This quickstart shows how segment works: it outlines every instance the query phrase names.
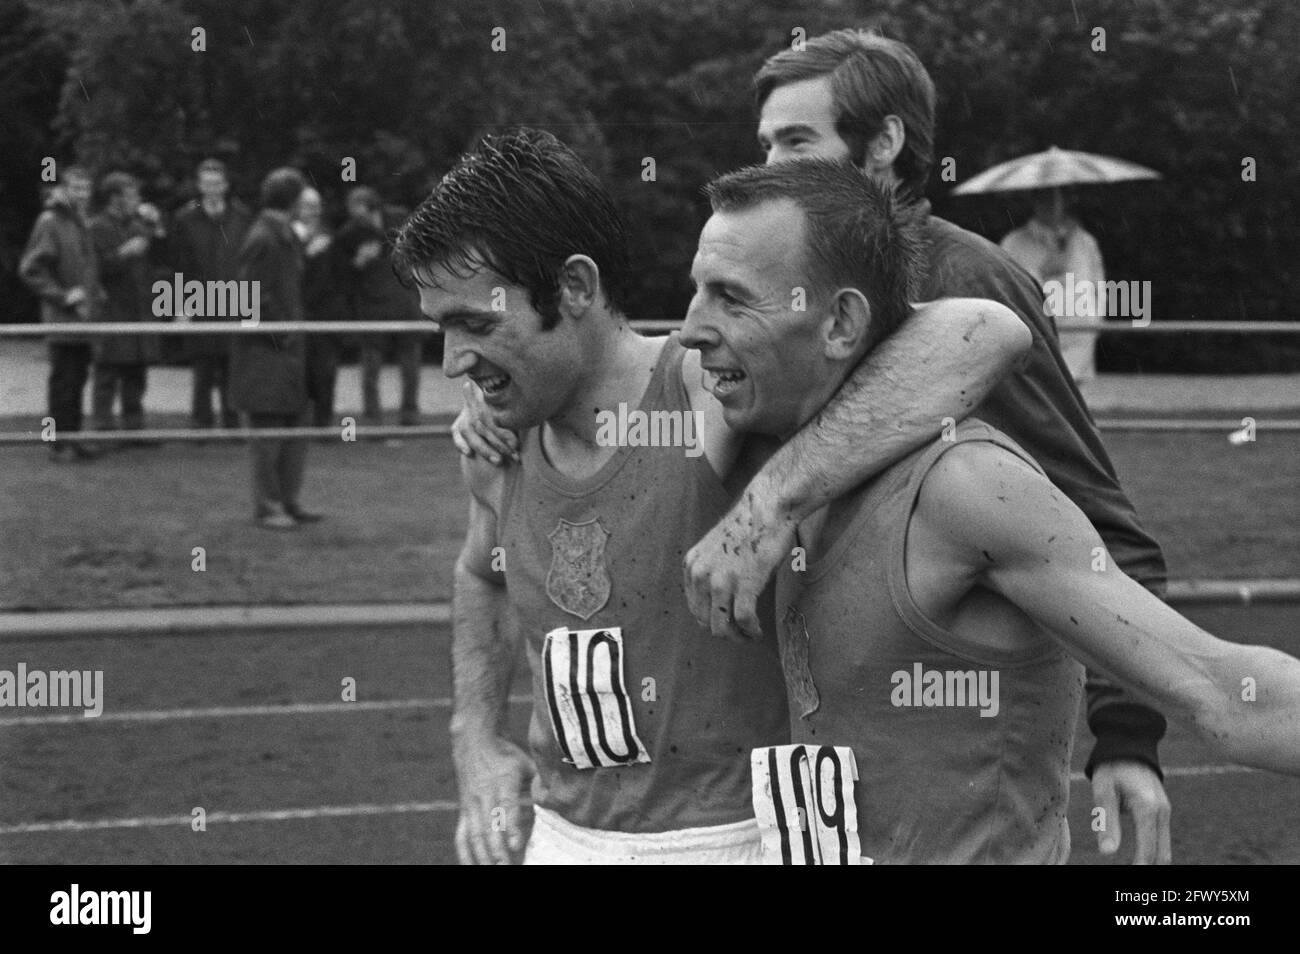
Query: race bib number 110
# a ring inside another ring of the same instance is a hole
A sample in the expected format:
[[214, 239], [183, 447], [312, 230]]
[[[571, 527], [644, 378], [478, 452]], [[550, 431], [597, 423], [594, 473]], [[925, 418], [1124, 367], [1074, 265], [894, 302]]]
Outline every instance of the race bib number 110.
[[618, 766], [650, 762], [649, 754], [636, 732], [631, 701], [625, 686], [623, 667], [623, 642], [620, 627], [575, 631], [563, 627], [547, 633], [542, 653], [544, 684], [554, 733], [562, 753], [563, 761], [581, 769]]
[[861, 863], [854, 786], [858, 774], [852, 748], [796, 744], [753, 749], [751, 758], [754, 811], [762, 836], [762, 857], [765, 864], [804, 865], [855, 865]]

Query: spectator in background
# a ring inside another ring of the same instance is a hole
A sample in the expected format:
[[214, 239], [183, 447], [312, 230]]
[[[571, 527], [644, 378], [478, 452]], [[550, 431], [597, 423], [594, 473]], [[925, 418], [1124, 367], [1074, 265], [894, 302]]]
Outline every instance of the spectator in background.
[[[296, 204], [292, 226], [302, 246], [304, 257], [303, 301], [306, 318], [310, 321], [341, 320], [346, 317], [346, 308], [341, 301], [335, 274], [336, 257], [332, 251], [332, 238], [323, 221], [322, 199], [318, 191], [308, 186], [303, 192]], [[312, 424], [318, 428], [334, 425], [334, 398], [340, 346], [338, 336], [311, 333], [305, 337], [307, 394], [312, 406]]]
[[[1105, 277], [1102, 257], [1095, 239], [1067, 211], [1062, 189], [1054, 188], [1034, 192], [1035, 212], [1029, 222], [1004, 236], [1000, 245], [1016, 262], [1030, 272], [1043, 285], [1051, 281], [1060, 282], [1063, 288], [1073, 287], [1067, 281], [1067, 275], [1072, 275], [1074, 288], [1086, 281], [1098, 288]], [[1095, 358], [1096, 333], [1075, 332], [1060, 335], [1060, 351], [1077, 385], [1096, 377]], [[1071, 297], [1069, 313], [1051, 315], [1059, 328], [1075, 321], [1091, 321], [1104, 317], [1104, 296], [1093, 296], [1096, 306], [1089, 315], [1078, 313], [1088, 308], [1088, 299], [1078, 300]]]
[[[188, 203], [177, 212], [173, 223], [171, 257], [174, 268], [184, 276], [184, 281], [230, 281], [236, 278], [238, 252], [252, 219], [251, 213], [239, 200], [229, 198], [229, 183], [225, 164], [210, 157], [199, 164], [196, 175], [199, 198]], [[231, 345], [228, 336], [208, 335], [189, 335], [181, 338], [184, 353], [190, 360], [192, 368], [191, 425], [200, 429], [216, 425], [212, 396], [216, 391], [221, 408], [221, 427], [232, 428], [238, 425], [237, 415], [230, 402], [228, 384]]]
[[[238, 256], [237, 278], [242, 282], [259, 282], [259, 319], [261, 324], [304, 320], [302, 296], [303, 254], [301, 244], [291, 225], [291, 214], [307, 184], [297, 169], [281, 167], [267, 174], [260, 187], [261, 210], [249, 229]], [[230, 354], [230, 396], [233, 407], [244, 413], [251, 428], [286, 428], [302, 426], [307, 403], [304, 335], [248, 333], [237, 335]], [[253, 478], [255, 522], [266, 529], [291, 529], [299, 523], [319, 521], [320, 515], [301, 510], [299, 502], [308, 443], [302, 438], [250, 440]]]
[[[348, 221], [335, 238], [341, 273], [344, 277], [351, 319], [361, 321], [416, 321], [420, 318], [418, 292], [402, 284], [392, 270], [389, 258], [391, 249], [386, 238], [382, 202], [376, 190], [363, 186], [352, 189], [347, 198]], [[421, 362], [422, 335], [412, 334], [395, 336], [365, 335], [360, 350], [363, 398], [363, 421], [372, 424], [383, 423], [378, 384], [386, 346], [396, 345], [401, 373], [400, 424], [415, 425], [419, 420], [418, 397]]]
[[[108, 173], [101, 181], [100, 192], [103, 209], [90, 223], [106, 298], [103, 320], [135, 323], [152, 319], [152, 272], [150, 254], [152, 243], [164, 237], [157, 209], [141, 204], [139, 180], [121, 171]], [[120, 393], [122, 428], [136, 431], [144, 427], [143, 397], [146, 389], [147, 366], [160, 360], [159, 343], [155, 335], [108, 335], [96, 342], [92, 392], [92, 413], [96, 429], [115, 430], [114, 405]]]
[[[41, 299], [41, 320], [46, 323], [88, 322], [98, 318], [102, 295], [93, 240], [86, 216], [92, 191], [91, 175], [78, 165], [65, 168], [61, 183], [52, 189], [33, 228], [19, 266], [20, 277]], [[94, 460], [99, 454], [82, 444], [60, 440], [62, 434], [81, 431], [83, 393], [92, 360], [92, 344], [88, 336], [60, 335], [48, 338], [49, 373], [48, 386], [48, 408], [55, 425], [55, 440], [50, 446], [52, 460], [63, 460], [69, 451], [75, 460]]]

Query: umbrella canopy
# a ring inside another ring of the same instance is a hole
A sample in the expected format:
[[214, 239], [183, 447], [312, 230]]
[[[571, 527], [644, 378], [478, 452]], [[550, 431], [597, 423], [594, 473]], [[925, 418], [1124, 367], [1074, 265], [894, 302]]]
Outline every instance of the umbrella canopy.
[[1161, 179], [1160, 173], [1128, 161], [1092, 153], [1060, 149], [1054, 146], [1045, 151], [1007, 161], [991, 168], [953, 189], [953, 195], [1041, 189], [1073, 185], [1117, 183], [1124, 181]]

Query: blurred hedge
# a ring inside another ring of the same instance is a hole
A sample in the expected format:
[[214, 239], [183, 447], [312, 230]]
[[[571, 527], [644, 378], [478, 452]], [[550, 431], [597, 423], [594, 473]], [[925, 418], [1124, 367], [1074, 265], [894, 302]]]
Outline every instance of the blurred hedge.
[[[1111, 278], [1153, 282], [1154, 319], [1295, 320], [1299, 160], [1295, 148], [1300, 20], [1294, 0], [1088, 0], [1047, 4], [1010, 0], [832, 0], [798, 13], [777, 1], [636, 0], [430, 3], [393, 0], [39, 0], [0, 0], [0, 107], [8, 149], [0, 167], [0, 262], [7, 270], [35, 212], [40, 156], [74, 157], [97, 168], [125, 165], [146, 177], [150, 196], [170, 206], [183, 200], [194, 164], [209, 153], [227, 158], [245, 195], [271, 166], [288, 162], [306, 169], [335, 209], [348, 184], [339, 181], [342, 158], [356, 159], [359, 179], [408, 207], [481, 133], [519, 124], [544, 125], [575, 146], [604, 176], [628, 214], [637, 236], [639, 317], [679, 317], [688, 299], [687, 269], [705, 210], [698, 187], [715, 174], [758, 159], [749, 77], [765, 56], [789, 44], [797, 27], [809, 36], [845, 25], [872, 26], [913, 45], [936, 79], [941, 99], [936, 157], [953, 157], [959, 181], [1012, 156], [1056, 145], [1118, 155], [1163, 171], [1163, 183], [1078, 190], [1078, 213], [1101, 244]], [[1300, 370], [1300, 343], [1294, 337], [1178, 336], [1103, 339], [1103, 369], [1195, 372]], [[937, 212], [996, 240], [1027, 213], [1003, 198], [951, 199], [951, 183], [934, 180], [930, 192]], [[1242, 182], [1242, 159], [1255, 158], [1258, 182]], [[641, 180], [645, 157], [655, 158], [656, 182]], [[191, 49], [196, 27], [206, 30], [206, 52]], [[1093, 51], [1094, 28], [1105, 29], [1105, 52]], [[505, 51], [491, 49], [496, 29], [504, 29]]]

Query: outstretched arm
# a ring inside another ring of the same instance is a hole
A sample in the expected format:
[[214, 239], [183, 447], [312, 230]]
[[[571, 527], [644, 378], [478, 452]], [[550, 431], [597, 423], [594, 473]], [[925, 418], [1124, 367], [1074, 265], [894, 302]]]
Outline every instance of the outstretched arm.
[[1008, 452], [978, 444], [957, 446], [941, 457], [925, 480], [917, 512], [964, 551], [962, 565], [980, 569], [980, 582], [1009, 599], [1053, 633], [1072, 656], [1120, 681], [1142, 700], [1190, 726], [1202, 740], [1226, 758], [1242, 764], [1300, 775], [1300, 661], [1277, 650], [1222, 641], [1181, 616], [1106, 560], [1095, 559], [1103, 542], [1083, 513], [1047, 479]]
[[920, 306], [902, 327], [870, 353], [833, 399], [766, 463], [725, 518], [685, 555], [687, 600], [696, 619], [719, 636], [734, 638], [761, 633], [755, 602], [778, 564], [790, 556], [798, 521], [942, 433], [946, 419], [955, 422], [969, 414], [1030, 347], [1032, 337], [1023, 322], [1005, 306], [983, 299], [945, 299]]

